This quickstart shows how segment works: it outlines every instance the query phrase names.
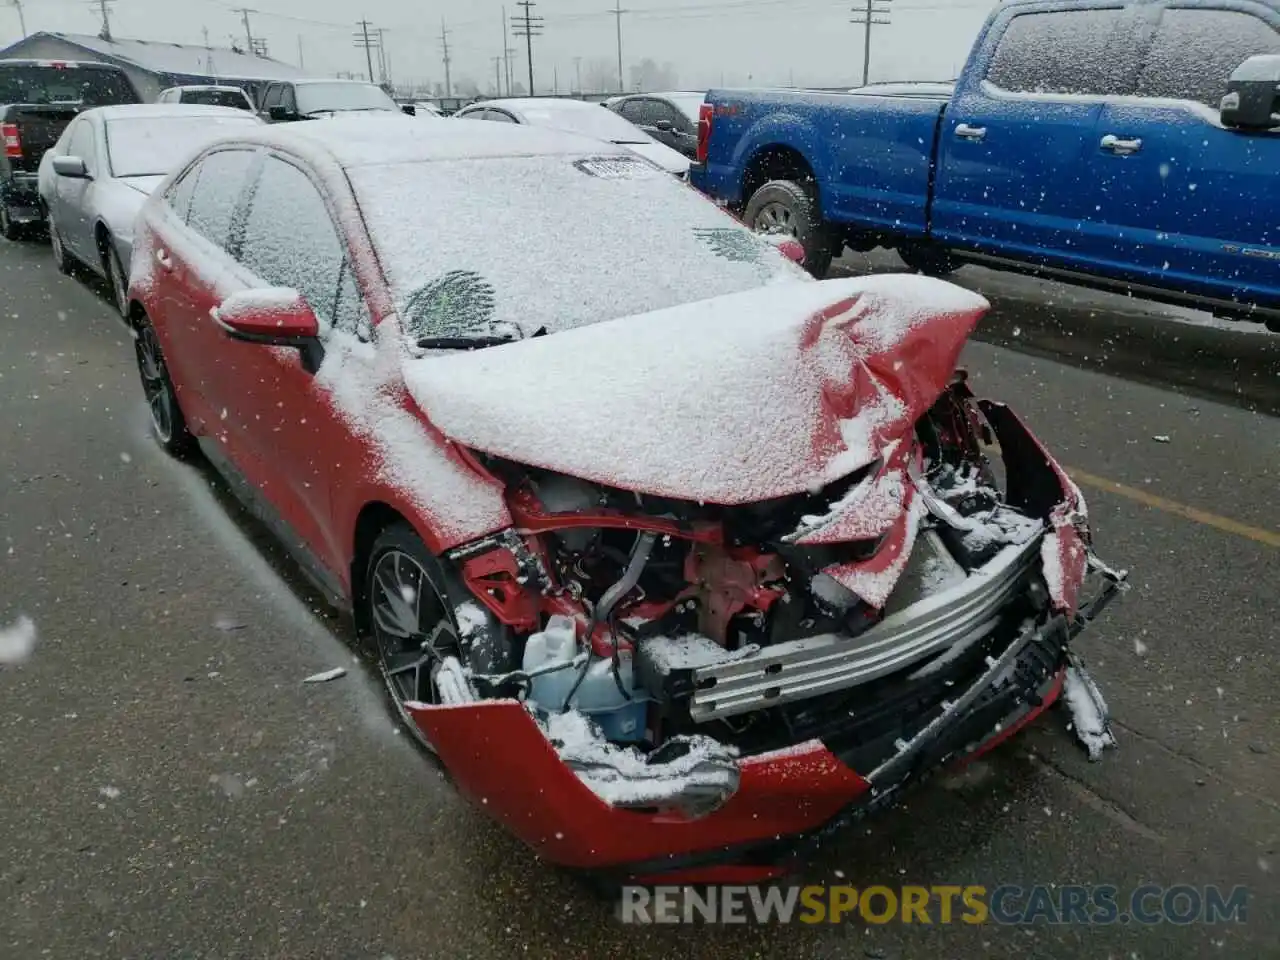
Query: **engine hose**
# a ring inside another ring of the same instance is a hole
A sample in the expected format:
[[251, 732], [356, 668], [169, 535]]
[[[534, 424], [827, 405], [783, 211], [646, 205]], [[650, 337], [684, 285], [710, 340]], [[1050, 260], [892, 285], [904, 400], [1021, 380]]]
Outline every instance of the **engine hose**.
[[[573, 699], [585, 678], [592, 661], [591, 642], [595, 627], [600, 622], [609, 623], [613, 609], [639, 581], [657, 538], [657, 534], [652, 532], [638, 534], [626, 568], [621, 578], [603, 594], [600, 601], [592, 610], [585, 633], [588, 655], [580, 670], [573, 686], [564, 701], [561, 712], [567, 712]], [[613, 637], [615, 681], [622, 691], [620, 675], [616, 632]]]

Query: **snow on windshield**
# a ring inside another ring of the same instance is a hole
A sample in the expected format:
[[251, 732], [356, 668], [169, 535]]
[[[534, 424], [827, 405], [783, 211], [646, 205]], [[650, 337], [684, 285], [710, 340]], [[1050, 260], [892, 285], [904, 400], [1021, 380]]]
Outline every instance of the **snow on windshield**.
[[183, 162], [208, 144], [224, 135], [258, 124], [255, 116], [217, 116], [111, 119], [106, 124], [106, 140], [112, 175], [116, 177], [150, 176], [167, 174], [178, 168]]
[[616, 143], [642, 143], [653, 142], [650, 137], [629, 121], [603, 106], [582, 104], [574, 101], [568, 103], [539, 105], [521, 109], [520, 113], [530, 125], [576, 133], [596, 139]]
[[773, 280], [808, 276], [776, 250], [696, 192], [638, 158], [541, 156], [384, 164], [349, 168], [349, 175], [408, 332], [413, 338], [510, 335], [528, 337], [544, 326], [550, 333], [759, 287]]
[[299, 113], [304, 114], [315, 112], [355, 110], [398, 110], [394, 101], [380, 88], [371, 84], [344, 82], [322, 82], [318, 83], [301, 83], [296, 86], [296, 104]]

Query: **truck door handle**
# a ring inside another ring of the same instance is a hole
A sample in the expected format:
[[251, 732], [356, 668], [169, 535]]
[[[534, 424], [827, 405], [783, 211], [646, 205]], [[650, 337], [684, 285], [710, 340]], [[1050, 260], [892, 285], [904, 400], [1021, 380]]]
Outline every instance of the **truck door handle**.
[[959, 123], [955, 129], [955, 135], [959, 138], [975, 142], [979, 142], [985, 139], [987, 132], [987, 127], [975, 127], [965, 123]]
[[1109, 133], [1101, 139], [1100, 144], [1102, 149], [1117, 155], [1129, 155], [1139, 152], [1144, 142], [1139, 138], [1125, 139]]
[[166, 270], [172, 270], [172, 261], [166, 252], [162, 249], [158, 249], [155, 254], [155, 259], [160, 266]]

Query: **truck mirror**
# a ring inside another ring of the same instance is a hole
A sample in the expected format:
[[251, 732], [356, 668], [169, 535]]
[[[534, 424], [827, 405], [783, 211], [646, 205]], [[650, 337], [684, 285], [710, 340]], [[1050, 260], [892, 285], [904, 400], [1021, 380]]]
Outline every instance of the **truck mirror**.
[[1228, 91], [1221, 103], [1221, 121], [1226, 127], [1244, 130], [1268, 130], [1280, 125], [1280, 55], [1260, 55], [1249, 58], [1233, 73], [1228, 82]]

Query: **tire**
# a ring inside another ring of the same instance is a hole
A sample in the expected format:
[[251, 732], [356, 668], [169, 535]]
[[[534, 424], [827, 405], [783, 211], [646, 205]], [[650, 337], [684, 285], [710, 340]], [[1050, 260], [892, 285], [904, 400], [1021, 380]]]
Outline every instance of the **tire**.
[[113, 242], [109, 235], [105, 242], [105, 250], [103, 268], [117, 309], [123, 319], [128, 320], [128, 280]]
[[[363, 576], [363, 588], [358, 601], [357, 622], [366, 624], [374, 658], [396, 712], [420, 744], [435, 752], [405, 709], [406, 702], [439, 703], [432, 670], [440, 656], [462, 656], [460, 634], [454, 610], [466, 589], [443, 561], [433, 555], [412, 527], [399, 521], [385, 528], [372, 544]], [[425, 650], [429, 641], [433, 652]]]
[[22, 227], [14, 222], [7, 205], [2, 201], [0, 201], [0, 236], [9, 241], [17, 241], [22, 239], [23, 233]]
[[919, 245], [905, 245], [897, 249], [898, 255], [911, 270], [928, 276], [941, 277], [953, 273], [960, 265], [944, 249], [926, 244]]
[[803, 265], [811, 274], [820, 279], [825, 276], [836, 254], [842, 246], [829, 226], [822, 222], [814, 197], [798, 182], [783, 180], [775, 180], [766, 183], [753, 194], [747, 204], [743, 218], [749, 227], [759, 233], [784, 232], [794, 237], [803, 246], [805, 253]]
[[55, 265], [62, 274], [71, 274], [73, 267], [72, 255], [66, 250], [64, 242], [51, 216], [48, 221], [48, 227], [51, 249]]
[[188, 429], [153, 325], [144, 314], [135, 325], [135, 353], [145, 398], [148, 404], [153, 433], [161, 448], [174, 457], [184, 459], [194, 452], [197, 443]]

